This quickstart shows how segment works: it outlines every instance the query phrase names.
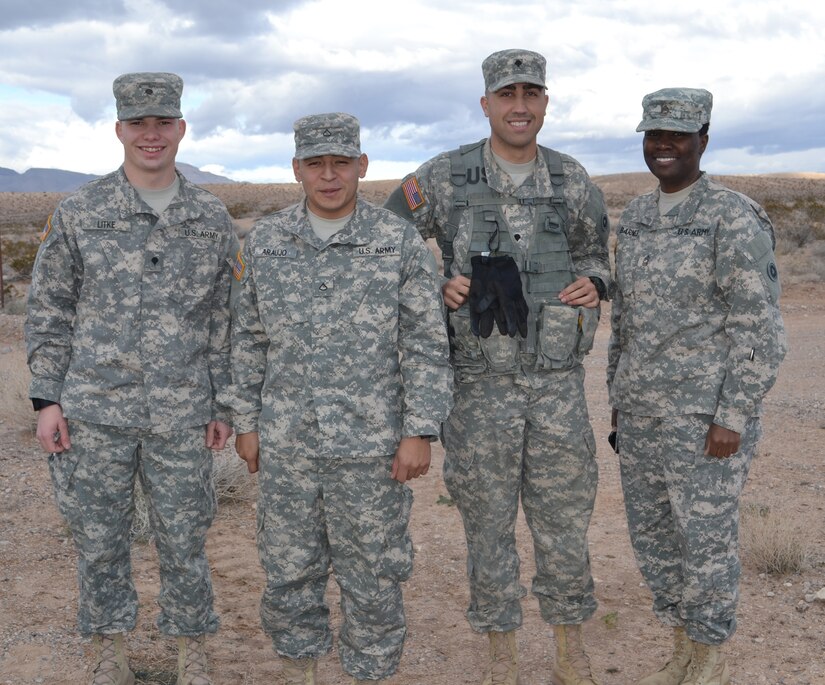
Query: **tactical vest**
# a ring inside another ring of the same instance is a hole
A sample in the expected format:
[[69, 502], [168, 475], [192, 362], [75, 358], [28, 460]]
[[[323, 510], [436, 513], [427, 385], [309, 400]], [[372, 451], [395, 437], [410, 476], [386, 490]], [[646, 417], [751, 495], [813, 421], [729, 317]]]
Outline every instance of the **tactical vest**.
[[[521, 353], [535, 354], [542, 345], [543, 329], [551, 327], [551, 322], [540, 319], [549, 318], [548, 307], [559, 305], [559, 314], [568, 307], [559, 301], [558, 293], [575, 280], [574, 267], [567, 239], [568, 210], [564, 197], [564, 177], [561, 156], [557, 151], [540, 147], [550, 174], [553, 193], [552, 197], [517, 198], [503, 195], [489, 187], [484, 171], [483, 150], [485, 140], [450, 151], [451, 179], [453, 187], [453, 207], [445, 227], [445, 239], [441, 246], [445, 275], [449, 276], [454, 256], [453, 245], [464, 212], [470, 212], [468, 223], [470, 232], [468, 254], [462, 269], [464, 276], [471, 277], [470, 257], [480, 254], [509, 255], [515, 260], [524, 278], [525, 297], [530, 308], [527, 339], [518, 341]], [[503, 205], [527, 205], [535, 207], [532, 236], [526, 253], [515, 244], [502, 210]], [[540, 353], [537, 366], [558, 368], [567, 365], [544, 359]], [[483, 348], [491, 341], [481, 341]]]
[[[515, 259], [521, 272], [527, 274], [526, 291], [541, 301], [546, 301], [548, 293], [556, 294], [574, 280], [573, 266], [567, 239], [568, 212], [563, 193], [564, 179], [561, 155], [552, 149], [540, 147], [551, 175], [553, 197], [518, 198], [504, 195], [490, 188], [483, 170], [483, 148], [485, 140], [450, 151], [451, 179], [453, 186], [453, 208], [445, 227], [445, 240], [441, 248], [447, 275], [454, 257], [453, 244], [464, 211], [470, 211], [469, 223], [471, 234], [465, 269], [469, 269], [470, 257], [478, 254], [509, 255]], [[516, 247], [501, 209], [505, 205], [529, 205], [535, 207], [533, 230], [530, 247], [527, 253]]]

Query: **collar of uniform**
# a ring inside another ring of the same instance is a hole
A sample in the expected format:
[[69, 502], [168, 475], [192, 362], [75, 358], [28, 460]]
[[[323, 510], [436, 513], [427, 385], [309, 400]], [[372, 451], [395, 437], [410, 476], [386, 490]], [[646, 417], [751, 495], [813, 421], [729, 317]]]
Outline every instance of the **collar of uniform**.
[[[203, 213], [200, 203], [196, 201], [193, 195], [195, 188], [176, 168], [175, 172], [179, 178], [180, 184], [177, 196], [171, 202], [164, 213], [164, 225], [174, 225], [199, 218]], [[120, 210], [121, 218], [126, 219], [137, 214], [156, 214], [140, 197], [133, 185], [129, 182], [122, 165], [117, 172], [118, 182], [123, 189], [124, 201]]]
[[553, 197], [553, 190], [549, 172], [544, 155], [537, 145], [536, 162], [532, 177], [528, 177], [520, 186], [516, 187], [508, 174], [496, 163], [491, 147], [490, 139], [488, 138], [483, 147], [483, 161], [487, 176], [487, 183], [490, 188], [500, 193], [518, 198], [525, 197]]
[[[335, 235], [335, 243], [357, 245], [366, 245], [372, 241], [372, 226], [375, 220], [368, 216], [369, 205], [358, 196], [356, 200], [355, 210], [349, 222], [339, 231]], [[313, 231], [310, 224], [306, 206], [306, 199], [299, 204], [300, 220], [295, 223], [297, 236], [313, 245], [318, 245], [320, 240]], [[313, 236], [310, 241], [307, 236]]]
[[695, 183], [687, 198], [678, 205], [678, 214], [674, 217], [660, 217], [658, 211], [658, 203], [660, 190], [658, 188], [653, 192], [654, 200], [652, 210], [645, 218], [648, 225], [652, 225], [658, 220], [666, 223], [668, 228], [678, 226], [685, 225], [691, 223], [700, 203], [707, 192], [709, 180], [705, 172], [700, 172], [700, 177]]

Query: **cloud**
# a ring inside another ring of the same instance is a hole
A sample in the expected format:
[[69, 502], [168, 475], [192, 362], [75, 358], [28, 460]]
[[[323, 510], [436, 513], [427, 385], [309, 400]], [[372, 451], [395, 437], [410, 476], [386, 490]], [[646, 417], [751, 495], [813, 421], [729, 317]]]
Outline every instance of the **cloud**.
[[[478, 104], [483, 88], [480, 66], [483, 57], [499, 48], [519, 46], [541, 51], [547, 57], [550, 104], [541, 142], [578, 156], [594, 173], [639, 168], [641, 158], [636, 131], [644, 93], [670, 85], [704, 86], [715, 94], [711, 162], [729, 151], [747, 151], [750, 165], [811, 164], [809, 150], [823, 147], [825, 59], [820, 46], [825, 7], [795, 0], [778, 5], [768, 0], [718, 0], [709, 8], [626, 0], [612, 4], [596, 0], [515, 0], [511, 2], [408, 0], [402, 7], [382, 0], [362, 0], [357, 8], [334, 0], [308, 0], [228, 2], [219, 0], [81, 0], [71, 3], [11, 0], [0, 17], [0, 89], [6, 109], [28, 112], [29, 120], [20, 122], [11, 113], [0, 137], [0, 166], [11, 166], [52, 153], [54, 167], [77, 163], [73, 170], [97, 172], [111, 159], [108, 128], [115, 115], [110, 82], [127, 71], [174, 71], [184, 76], [184, 112], [190, 127], [181, 153], [187, 161], [256, 177], [288, 167], [293, 120], [310, 112], [349, 111], [360, 118], [373, 172], [422, 161], [443, 150], [481, 138], [489, 129]], [[50, 148], [25, 129], [64, 131], [64, 140], [50, 134]], [[85, 154], [75, 158], [75, 138], [90, 145]], [[746, 158], [731, 152], [725, 164]], [[805, 170], [825, 170], [824, 160]]]

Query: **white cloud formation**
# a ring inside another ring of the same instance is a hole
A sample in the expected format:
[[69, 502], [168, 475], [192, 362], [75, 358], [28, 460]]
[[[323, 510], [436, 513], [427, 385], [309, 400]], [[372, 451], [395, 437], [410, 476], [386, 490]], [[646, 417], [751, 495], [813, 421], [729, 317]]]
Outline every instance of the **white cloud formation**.
[[51, 0], [9, 0], [0, 19], [0, 125], [0, 166], [22, 171], [33, 165], [102, 174], [118, 164], [123, 153], [113, 135], [112, 79], [126, 71], [172, 70], [185, 78], [184, 109], [189, 128], [178, 159], [240, 180], [291, 181], [292, 121], [310, 112], [349, 111], [361, 118], [363, 147], [371, 159], [369, 178], [399, 177], [435, 153], [484, 136], [489, 129], [477, 103], [483, 87], [479, 63], [490, 51], [517, 46], [538, 50], [548, 57], [549, 111], [540, 141], [577, 156], [594, 175], [642, 169], [638, 124], [643, 94], [661, 87], [679, 85], [709, 88], [715, 98], [706, 168], [715, 173], [753, 173], [769, 171], [825, 171], [825, 128], [821, 124], [825, 110], [825, 52], [821, 48], [821, 28], [825, 23], [825, 6], [800, 0], [718, 0], [707, 6], [652, 4], [644, 0], [569, 0], [492, 2], [409, 0], [402, 6], [382, 0], [365, 0], [356, 7], [335, 0], [247, 1], [201, 0], [83, 0], [55, 5]]

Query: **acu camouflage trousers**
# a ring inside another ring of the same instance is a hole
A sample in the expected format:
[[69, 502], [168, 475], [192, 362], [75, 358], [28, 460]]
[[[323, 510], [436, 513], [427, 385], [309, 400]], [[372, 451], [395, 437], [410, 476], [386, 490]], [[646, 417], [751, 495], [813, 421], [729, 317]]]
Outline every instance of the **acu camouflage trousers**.
[[739, 452], [726, 459], [703, 456], [705, 438], [714, 417], [708, 415], [689, 415], [662, 417], [641, 417], [620, 411], [618, 419], [621, 476], [631, 541], [640, 570], [653, 595], [653, 610], [663, 623], [670, 626], [683, 626], [691, 640], [718, 646], [735, 632], [740, 566], [738, 551], [739, 499], [746, 481], [751, 460], [761, 433], [759, 418], [750, 418], [741, 437]]
[[406, 635], [406, 624], [400, 583], [412, 574], [413, 549], [408, 527], [412, 503], [412, 489], [390, 478], [393, 457], [320, 458], [313, 456], [311, 428], [292, 431], [289, 437], [270, 422], [260, 422], [260, 459], [257, 545], [267, 584], [261, 601], [261, 621], [277, 653], [290, 658], [319, 657], [331, 649], [332, 637], [325, 595], [329, 575], [333, 570], [340, 589], [343, 622], [339, 635], [339, 653], [344, 671], [360, 680], [386, 679], [398, 668]]
[[513, 630], [522, 624], [521, 598], [527, 593], [519, 581], [519, 558], [516, 548], [515, 527], [520, 499], [532, 536], [537, 570], [532, 585], [543, 619], [550, 624], [579, 624], [591, 616], [596, 608], [586, 535], [594, 504], [598, 477], [595, 444], [584, 395], [584, 368], [579, 365], [571, 369], [544, 373], [532, 379], [518, 375], [494, 376], [456, 385], [454, 408], [444, 428], [445, 459], [444, 481], [462, 516], [468, 550], [467, 566], [470, 585], [470, 604], [466, 615], [473, 629], [480, 632]]
[[112, 427], [69, 420], [72, 449], [49, 457], [49, 466], [58, 507], [69, 527], [78, 553], [78, 628], [83, 635], [129, 631], [135, 627], [138, 608], [137, 594], [131, 577], [130, 534], [134, 511], [133, 492], [137, 475], [145, 493], [150, 523], [158, 553], [160, 571], [159, 630], [167, 635], [197, 635], [218, 630], [218, 619], [213, 609], [213, 592], [205, 550], [206, 532], [214, 517], [216, 505], [212, 476], [212, 453], [204, 444], [204, 426], [153, 434], [141, 429]]

